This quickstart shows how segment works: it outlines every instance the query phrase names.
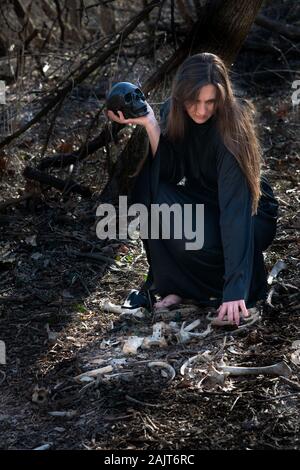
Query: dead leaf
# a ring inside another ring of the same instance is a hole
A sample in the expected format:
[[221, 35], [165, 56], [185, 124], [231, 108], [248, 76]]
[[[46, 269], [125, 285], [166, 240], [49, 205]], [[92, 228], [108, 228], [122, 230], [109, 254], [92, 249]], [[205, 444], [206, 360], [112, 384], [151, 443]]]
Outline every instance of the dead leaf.
[[70, 142], [63, 142], [58, 146], [57, 151], [60, 153], [71, 153], [73, 150], [73, 144]]

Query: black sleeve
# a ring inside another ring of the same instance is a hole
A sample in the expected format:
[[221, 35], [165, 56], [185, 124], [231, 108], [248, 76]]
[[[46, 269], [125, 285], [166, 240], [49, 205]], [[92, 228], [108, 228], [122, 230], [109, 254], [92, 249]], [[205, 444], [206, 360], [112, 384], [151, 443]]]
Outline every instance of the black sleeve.
[[183, 161], [179, 152], [174, 143], [172, 143], [164, 133], [166, 122], [170, 107], [170, 100], [165, 101], [160, 109], [160, 121], [161, 133], [159, 141], [157, 150], [154, 159], [159, 159], [159, 178], [162, 180], [174, 183], [176, 184], [181, 181], [184, 175]]
[[247, 301], [250, 285], [252, 270], [254, 243], [254, 228], [252, 212], [252, 196], [245, 176], [233, 154], [223, 144], [219, 144], [217, 153], [218, 195], [220, 211], [220, 225], [224, 257], [225, 268], [223, 294], [223, 302], [238, 300], [243, 300]]

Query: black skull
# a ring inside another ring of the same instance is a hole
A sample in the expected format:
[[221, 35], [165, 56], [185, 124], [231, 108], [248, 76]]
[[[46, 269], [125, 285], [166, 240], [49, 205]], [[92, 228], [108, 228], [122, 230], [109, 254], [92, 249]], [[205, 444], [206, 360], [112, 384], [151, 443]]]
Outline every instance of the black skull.
[[135, 85], [131, 83], [127, 82], [119, 82], [112, 87], [107, 96], [106, 103], [107, 109], [112, 110], [116, 115], [118, 110], [122, 111], [125, 118], [135, 118], [143, 116], [148, 115], [147, 106], [145, 102], [145, 97], [141, 90]]

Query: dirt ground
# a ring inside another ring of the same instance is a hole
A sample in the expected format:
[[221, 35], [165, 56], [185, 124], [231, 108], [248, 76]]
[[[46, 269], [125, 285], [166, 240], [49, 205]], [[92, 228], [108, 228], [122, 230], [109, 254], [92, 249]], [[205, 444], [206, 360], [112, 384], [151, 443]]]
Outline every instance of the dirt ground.
[[[119, 306], [129, 290], [140, 286], [147, 272], [146, 258], [140, 240], [106, 241], [97, 240], [94, 220], [99, 195], [105, 183], [105, 153], [102, 149], [75, 167], [73, 176], [94, 191], [91, 200], [75, 195], [66, 196], [55, 190], [36, 187], [37, 197], [21, 202], [4, 203], [25, 193], [25, 181], [22, 175], [23, 166], [36, 160], [44, 129], [32, 130], [11, 146], [4, 159], [6, 163], [1, 171], [0, 260], [0, 339], [6, 343], [6, 365], [0, 364], [0, 449], [33, 449], [46, 443], [50, 449], [143, 449], [147, 450], [174, 449], [299, 449], [300, 350], [299, 289], [299, 215], [299, 115], [291, 105], [291, 88], [287, 81], [286, 86], [270, 92], [256, 90], [255, 100], [265, 157], [265, 171], [280, 203], [277, 237], [264, 256], [268, 273], [279, 259], [285, 263], [284, 268], [271, 282], [268, 301], [257, 305], [258, 318], [255, 323], [239, 328], [214, 326], [206, 338], [195, 337], [188, 343], [179, 343], [174, 332], [167, 332], [165, 346], [138, 350], [137, 355], [126, 355], [122, 348], [129, 336], [151, 336], [153, 324], [159, 321], [182, 323], [200, 319], [201, 323], [195, 331], [203, 332], [209, 324], [206, 314], [215, 312], [188, 304], [165, 314], [147, 315], [143, 319], [125, 318], [104, 308], [104, 300]], [[64, 145], [75, 145], [78, 132], [86, 124], [81, 119], [83, 107], [86, 117], [96, 109], [93, 100], [79, 100], [78, 96], [70, 100], [60, 116], [48, 152], [65, 150]], [[266, 366], [284, 361], [292, 369], [288, 377], [267, 375], [249, 376], [225, 376], [216, 384], [213, 365], [223, 360], [227, 365]], [[80, 373], [110, 365], [107, 373], [92, 381], [74, 380]], [[151, 361], [169, 363], [177, 374], [172, 378], [168, 369], [157, 365], [149, 368]], [[63, 177], [69, 171], [57, 169], [50, 172]], [[196, 355], [196, 359], [181, 370], [184, 363]]]

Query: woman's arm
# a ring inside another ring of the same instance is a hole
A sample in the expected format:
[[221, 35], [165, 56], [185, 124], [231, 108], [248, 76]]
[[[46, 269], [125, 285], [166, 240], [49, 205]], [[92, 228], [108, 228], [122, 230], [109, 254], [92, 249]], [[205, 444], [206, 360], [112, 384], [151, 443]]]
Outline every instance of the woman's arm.
[[146, 102], [148, 110], [148, 115], [137, 118], [133, 118], [125, 119], [122, 111], [118, 111], [119, 117], [117, 117], [115, 113], [109, 110], [107, 112], [107, 116], [112, 120], [121, 124], [135, 124], [139, 125], [144, 126], [148, 135], [153, 157], [155, 157], [157, 150], [161, 132], [160, 127], [155, 117], [153, 110], [150, 105]]
[[[156, 119], [153, 110], [147, 102], [148, 111], [149, 111], [148, 115], [138, 118], [125, 119], [122, 112], [118, 110], [119, 116], [118, 118], [112, 111], [107, 111], [107, 116], [111, 119], [121, 124], [136, 124], [144, 126], [148, 135], [150, 143], [152, 156], [159, 169], [158, 173], [160, 179], [177, 184], [184, 177], [184, 164], [181, 153], [179, 152], [177, 147], [161, 132], [161, 128]], [[163, 129], [165, 125], [169, 110], [169, 99], [161, 105], [160, 114], [161, 122]]]
[[234, 318], [238, 323], [239, 317], [239, 308], [245, 313], [246, 311], [245, 302], [248, 298], [253, 269], [254, 231], [253, 218], [251, 214], [252, 210], [252, 199], [250, 190], [245, 176], [233, 154], [227, 150], [222, 143], [217, 154], [218, 193], [220, 212], [220, 225], [224, 257], [225, 270], [224, 277], [223, 297], [219, 315], [222, 318], [226, 313], [231, 321]]

